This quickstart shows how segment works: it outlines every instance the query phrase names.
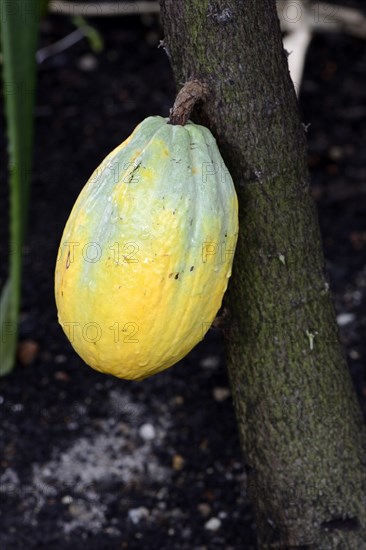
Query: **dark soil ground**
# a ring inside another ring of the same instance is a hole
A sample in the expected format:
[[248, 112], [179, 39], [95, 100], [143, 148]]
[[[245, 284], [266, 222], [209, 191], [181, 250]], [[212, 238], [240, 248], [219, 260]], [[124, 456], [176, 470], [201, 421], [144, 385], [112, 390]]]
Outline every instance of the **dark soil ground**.
[[[62, 230], [75, 199], [94, 168], [145, 117], [152, 114], [167, 116], [175, 91], [169, 63], [164, 51], [156, 47], [162, 34], [157, 19], [117, 18], [92, 20], [105, 40], [103, 53], [93, 54], [86, 39], [40, 65], [36, 115], [36, 148], [29, 233], [24, 253], [24, 285], [21, 320], [22, 357], [15, 371], [0, 381], [1, 441], [0, 487], [1, 521], [0, 547], [4, 550], [67, 549], [205, 550], [220, 549], [234, 550], [255, 548], [255, 525], [244, 487], [245, 478], [219, 332], [213, 330], [179, 365], [142, 383], [126, 382], [94, 372], [73, 352], [57, 322], [53, 293], [53, 271]], [[318, 207], [326, 258], [342, 337], [360, 403], [366, 415], [366, 217], [366, 87], [366, 46], [363, 41], [337, 33], [316, 36], [309, 51], [300, 102], [304, 124], [310, 123], [308, 131], [312, 188]], [[42, 47], [54, 42], [74, 30], [69, 18], [50, 16], [42, 24]], [[1, 186], [2, 261], [1, 274], [4, 282], [6, 249], [6, 188], [3, 174]], [[34, 362], [26, 364], [35, 350]]]

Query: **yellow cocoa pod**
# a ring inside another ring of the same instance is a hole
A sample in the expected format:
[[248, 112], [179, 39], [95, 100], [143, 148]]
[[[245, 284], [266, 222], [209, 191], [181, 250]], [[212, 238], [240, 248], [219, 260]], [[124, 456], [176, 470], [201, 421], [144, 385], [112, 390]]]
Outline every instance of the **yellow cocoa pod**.
[[188, 122], [185, 126], [171, 125], [162, 117], [149, 117], [138, 126], [129, 138], [107, 156], [83, 188], [71, 212], [62, 236], [55, 272], [55, 293], [59, 321], [74, 348], [86, 363], [96, 370], [127, 379], [139, 380], [168, 368], [182, 358], [204, 337], [221, 305], [231, 271], [238, 231], [238, 203], [232, 179], [224, 164], [214, 139], [208, 128]]

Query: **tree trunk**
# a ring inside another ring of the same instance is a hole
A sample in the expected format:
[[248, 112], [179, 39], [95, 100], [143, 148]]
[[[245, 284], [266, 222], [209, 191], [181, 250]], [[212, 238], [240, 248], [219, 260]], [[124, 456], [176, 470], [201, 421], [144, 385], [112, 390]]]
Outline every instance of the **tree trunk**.
[[166, 50], [171, 59], [178, 87], [191, 76], [207, 82], [208, 96], [192, 118], [210, 128], [217, 139], [222, 154], [236, 185], [240, 207], [240, 232], [233, 272], [226, 299], [231, 323], [226, 332], [229, 373], [248, 475], [248, 490], [254, 506], [260, 548], [366, 549], [366, 440], [364, 427], [340, 344], [333, 306], [326, 277], [319, 230], [314, 205], [309, 193], [305, 133], [299, 118], [297, 100], [289, 74], [274, 2], [269, 0], [200, 0], [161, 0]]

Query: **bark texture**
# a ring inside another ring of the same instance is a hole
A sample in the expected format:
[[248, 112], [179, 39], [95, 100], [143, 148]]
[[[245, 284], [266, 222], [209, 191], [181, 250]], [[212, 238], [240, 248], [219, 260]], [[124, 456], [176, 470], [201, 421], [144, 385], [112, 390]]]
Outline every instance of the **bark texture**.
[[309, 193], [305, 133], [299, 118], [296, 96], [289, 75], [274, 3], [270, 0], [161, 0], [166, 50], [171, 59], [178, 88], [189, 78], [197, 78], [207, 83], [208, 95], [202, 105], [195, 109], [192, 119], [209, 127], [217, 139], [223, 156], [236, 185], [240, 207], [239, 241], [226, 303], [232, 319], [226, 331], [229, 372], [248, 475], [248, 491], [254, 504], [260, 548], [366, 549], [366, 444], [365, 431], [341, 347], [326, 275], [315, 208]]

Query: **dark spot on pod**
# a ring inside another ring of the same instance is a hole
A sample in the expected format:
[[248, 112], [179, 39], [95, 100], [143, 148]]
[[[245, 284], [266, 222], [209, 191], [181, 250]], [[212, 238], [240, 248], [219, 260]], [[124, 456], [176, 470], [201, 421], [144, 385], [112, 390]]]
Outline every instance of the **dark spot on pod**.
[[194, 266], [191, 266], [190, 271], [192, 272], [194, 270]]
[[176, 281], [179, 277], [179, 273], [177, 273], [174, 278], [175, 278]]
[[70, 266], [70, 249], [68, 252], [66, 264], [66, 268], [67, 270]]
[[133, 169], [129, 175], [127, 181], [128, 184], [134, 181], [134, 177], [136, 173], [139, 170], [141, 163], [140, 161], [139, 163], [135, 165]]

